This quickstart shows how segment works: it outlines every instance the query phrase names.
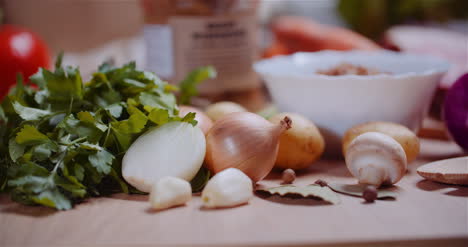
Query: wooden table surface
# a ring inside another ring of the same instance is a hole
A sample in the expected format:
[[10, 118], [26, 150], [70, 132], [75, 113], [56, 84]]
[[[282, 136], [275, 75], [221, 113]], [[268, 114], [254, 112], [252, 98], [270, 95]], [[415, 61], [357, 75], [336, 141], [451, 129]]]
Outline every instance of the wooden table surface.
[[[416, 174], [415, 169], [420, 165], [433, 160], [462, 155], [461, 151], [455, 144], [438, 141], [423, 141], [420, 159], [410, 166], [409, 172], [397, 186], [398, 198], [394, 201], [379, 200], [372, 204], [365, 204], [361, 198], [340, 195], [341, 205], [331, 205], [312, 199], [292, 199], [275, 196], [271, 197], [254, 197], [249, 204], [240, 207], [220, 210], [205, 210], [201, 208], [200, 196], [195, 196], [188, 205], [154, 213], [148, 209], [147, 196], [116, 195], [111, 198], [96, 198], [79, 205], [72, 210], [59, 212], [48, 208], [23, 206], [10, 201], [6, 195], [0, 196], [0, 246], [152, 246], [156, 245], [199, 246], [234, 246], [238, 245], [259, 246], [457, 246], [468, 246], [468, 187], [444, 185], [424, 180]], [[309, 184], [319, 178], [335, 182], [354, 182], [340, 160], [323, 160], [314, 165], [306, 172], [300, 174], [296, 184]], [[261, 182], [263, 186], [275, 185], [279, 183], [278, 174], [272, 174], [269, 179]]]

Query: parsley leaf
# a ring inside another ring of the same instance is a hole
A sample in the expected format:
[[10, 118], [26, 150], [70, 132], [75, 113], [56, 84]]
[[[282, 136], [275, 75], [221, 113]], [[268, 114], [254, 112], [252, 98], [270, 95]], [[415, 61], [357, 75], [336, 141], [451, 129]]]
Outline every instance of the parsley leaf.
[[190, 104], [190, 100], [192, 96], [196, 96], [198, 93], [197, 86], [202, 82], [208, 79], [212, 79], [216, 77], [216, 72], [213, 67], [209, 66], [207, 67], [203, 67], [195, 70], [190, 73], [179, 85], [180, 89], [179, 104]]
[[164, 109], [153, 109], [148, 116], [151, 121], [158, 125], [161, 125], [166, 123], [170, 120], [169, 117], [169, 113]]
[[69, 102], [71, 98], [82, 99], [83, 84], [78, 68], [67, 68], [66, 70], [60, 69], [56, 70], [54, 73], [47, 70], [42, 70], [42, 75], [47, 83], [46, 86], [50, 94], [50, 96], [56, 100]]
[[16, 138], [11, 138], [8, 145], [9, 149], [9, 154], [12, 161], [16, 161], [16, 160], [24, 155], [25, 150], [25, 146], [23, 145], [18, 144], [15, 139]]
[[101, 151], [98, 151], [94, 154], [88, 156], [88, 159], [92, 166], [96, 168], [98, 172], [105, 174], [109, 174], [114, 156], [108, 152], [104, 150], [99, 150]]
[[115, 130], [121, 133], [127, 134], [131, 134], [140, 133], [146, 125], [148, 118], [145, 114], [136, 108], [132, 106], [131, 105], [128, 109], [130, 116], [127, 120], [121, 120], [123, 121], [113, 123], [113, 126]]
[[28, 145], [44, 143], [48, 141], [49, 139], [48, 137], [37, 130], [34, 126], [28, 125], [24, 125], [20, 132], [17, 133], [15, 140], [18, 144], [23, 145]]
[[51, 114], [51, 112], [47, 110], [44, 110], [28, 107], [23, 106], [18, 102], [17, 101], [12, 104], [16, 113], [23, 119], [26, 120], [38, 120], [46, 116]]

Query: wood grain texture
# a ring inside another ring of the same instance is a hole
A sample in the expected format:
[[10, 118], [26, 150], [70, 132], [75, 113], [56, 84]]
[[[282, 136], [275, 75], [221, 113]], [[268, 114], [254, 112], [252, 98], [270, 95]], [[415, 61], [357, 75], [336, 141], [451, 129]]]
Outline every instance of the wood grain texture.
[[[249, 204], [240, 207], [220, 210], [206, 210], [201, 208], [201, 200], [197, 195], [188, 205], [158, 212], [148, 210], [147, 196], [116, 195], [111, 198], [96, 198], [79, 205], [73, 210], [61, 212], [42, 207], [31, 207], [19, 205], [9, 200], [6, 195], [0, 196], [0, 246], [153, 246], [158, 245], [197, 246], [285, 246], [468, 246], [468, 187], [445, 185], [424, 180], [414, 172], [418, 166], [433, 160], [461, 155], [461, 150], [453, 144], [439, 141], [423, 141], [421, 158], [410, 166], [409, 172], [398, 185], [397, 190], [399, 195], [396, 201], [379, 200], [372, 204], [365, 204], [361, 198], [340, 195], [342, 203], [338, 205], [331, 205], [311, 199], [287, 199], [276, 196], [268, 197], [255, 197]], [[311, 184], [318, 178], [333, 182], [354, 182], [345, 168], [343, 161], [337, 160], [321, 160], [306, 171], [298, 174], [297, 184]], [[265, 180], [260, 182], [260, 186], [278, 185], [281, 175], [273, 173]]]
[[425, 165], [421, 166], [417, 169], [417, 173], [423, 177], [427, 179], [432, 181], [450, 184], [460, 185], [464, 185], [468, 186], [468, 157], [459, 157], [461, 158], [446, 159], [434, 162], [429, 163]]

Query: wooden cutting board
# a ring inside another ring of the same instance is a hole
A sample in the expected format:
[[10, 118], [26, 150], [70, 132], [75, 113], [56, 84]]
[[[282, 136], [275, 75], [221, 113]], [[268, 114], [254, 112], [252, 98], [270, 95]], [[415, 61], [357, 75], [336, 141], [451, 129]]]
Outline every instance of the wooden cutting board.
[[[398, 185], [399, 196], [396, 201], [385, 201], [379, 200], [372, 204], [363, 203], [363, 199], [341, 195], [341, 205], [331, 205], [312, 199], [285, 199], [277, 196], [269, 197], [256, 197], [246, 206], [221, 210], [205, 210], [200, 208], [201, 202], [198, 195], [186, 206], [154, 213], [148, 209], [147, 196], [116, 195], [111, 198], [102, 198], [92, 199], [68, 211], [58, 212], [52, 209], [19, 205], [9, 200], [6, 195], [0, 196], [0, 246], [153, 246], [157, 245], [192, 246], [325, 246], [468, 246], [468, 187], [445, 185], [427, 181], [418, 176], [415, 171], [418, 166], [434, 160], [461, 155], [461, 151], [455, 144], [441, 141], [423, 141], [421, 158], [411, 165], [409, 172]], [[296, 184], [311, 184], [318, 178], [333, 182], [354, 182], [340, 160], [324, 160], [315, 164], [306, 172], [300, 174]], [[277, 185], [279, 181], [279, 174], [272, 174], [267, 180], [259, 183], [263, 186]]]

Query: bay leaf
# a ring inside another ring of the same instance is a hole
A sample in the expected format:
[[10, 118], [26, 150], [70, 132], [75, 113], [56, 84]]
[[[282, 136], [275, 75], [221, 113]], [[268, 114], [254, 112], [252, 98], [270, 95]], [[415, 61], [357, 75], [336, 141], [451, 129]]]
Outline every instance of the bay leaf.
[[313, 184], [311, 185], [304, 186], [286, 185], [275, 187], [256, 190], [259, 192], [262, 192], [274, 195], [276, 194], [282, 196], [293, 195], [297, 195], [301, 196], [305, 198], [308, 197], [312, 197], [316, 198], [321, 199], [332, 204], [339, 204], [340, 200], [337, 194], [327, 187], [322, 187], [318, 185]]

